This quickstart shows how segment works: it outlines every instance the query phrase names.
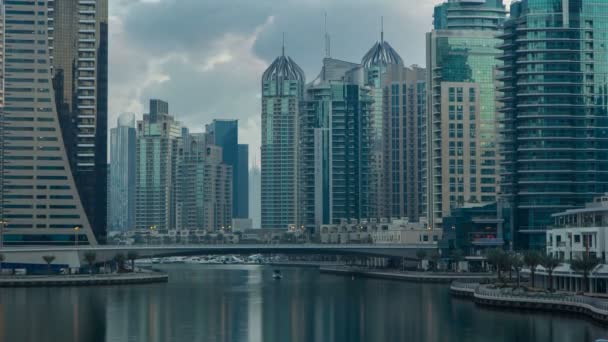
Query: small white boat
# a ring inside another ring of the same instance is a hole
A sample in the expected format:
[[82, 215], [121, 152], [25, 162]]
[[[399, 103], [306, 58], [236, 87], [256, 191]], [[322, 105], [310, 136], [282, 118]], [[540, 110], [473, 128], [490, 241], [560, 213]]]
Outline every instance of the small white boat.
[[279, 280], [277, 279], [282, 279], [283, 277], [280, 270], [275, 270], [273, 274], [273, 278]]

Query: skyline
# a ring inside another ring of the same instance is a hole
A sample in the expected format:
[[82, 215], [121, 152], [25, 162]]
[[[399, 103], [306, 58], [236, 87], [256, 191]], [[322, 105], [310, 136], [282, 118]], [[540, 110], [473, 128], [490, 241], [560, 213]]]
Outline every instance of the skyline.
[[[425, 33], [432, 29], [432, 9], [440, 0], [425, 0], [423, 4], [415, 0], [394, 1], [390, 0], [349, 2], [340, 0], [327, 4], [318, 0], [277, 2], [272, 0], [250, 2], [239, 0], [240, 5], [227, 6], [223, 1], [167, 0], [115, 0], [110, 3], [110, 52], [109, 127], [113, 127], [119, 114], [123, 112], [134, 112], [139, 119], [147, 109], [145, 105], [149, 98], [161, 98], [171, 103], [176, 117], [195, 132], [203, 132], [205, 123], [215, 118], [240, 120], [239, 141], [250, 145], [250, 161], [260, 160], [260, 78], [263, 72], [281, 52], [282, 33], [286, 34], [286, 54], [292, 57], [305, 71], [307, 82], [312, 81], [320, 70], [324, 53], [324, 13], [327, 12], [328, 32], [331, 37], [331, 57], [352, 62], [359, 62], [372, 45], [380, 39], [380, 17], [384, 16], [385, 37], [403, 58], [405, 65], [417, 64], [425, 67]], [[169, 17], [165, 13], [177, 13]]]

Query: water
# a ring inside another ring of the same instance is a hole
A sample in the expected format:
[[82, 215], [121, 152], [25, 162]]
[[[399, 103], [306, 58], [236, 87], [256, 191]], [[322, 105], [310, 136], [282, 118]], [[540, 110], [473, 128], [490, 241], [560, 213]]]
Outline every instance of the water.
[[360, 279], [320, 274], [314, 269], [284, 268], [282, 280], [272, 280], [272, 268], [260, 266], [224, 266], [172, 265], [163, 267], [170, 273], [170, 283], [116, 287], [0, 289], [0, 342], [30, 342], [59, 341], [63, 342], [130, 341], [154, 342], [229, 341], [436, 341], [589, 341], [608, 336], [608, 326], [603, 327], [591, 321], [569, 316], [483, 309], [467, 301], [450, 298], [447, 286], [368, 279]]

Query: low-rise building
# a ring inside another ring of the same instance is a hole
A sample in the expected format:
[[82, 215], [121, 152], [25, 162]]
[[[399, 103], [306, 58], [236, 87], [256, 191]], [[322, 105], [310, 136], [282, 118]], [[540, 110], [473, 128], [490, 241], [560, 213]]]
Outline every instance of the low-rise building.
[[552, 215], [554, 219], [554, 226], [546, 232], [546, 245], [547, 253], [566, 261], [579, 258], [586, 254], [592, 257], [600, 258], [606, 264], [606, 253], [608, 246], [608, 194], [605, 195], [597, 198], [591, 203], [587, 204], [584, 208], [567, 210], [563, 212]]
[[321, 243], [333, 243], [338, 244], [361, 243], [392, 244], [436, 244], [442, 237], [442, 230], [431, 230], [425, 222], [414, 223], [410, 222], [406, 219], [392, 219], [348, 220], [344, 219], [338, 224], [327, 224], [321, 226], [320, 235]]

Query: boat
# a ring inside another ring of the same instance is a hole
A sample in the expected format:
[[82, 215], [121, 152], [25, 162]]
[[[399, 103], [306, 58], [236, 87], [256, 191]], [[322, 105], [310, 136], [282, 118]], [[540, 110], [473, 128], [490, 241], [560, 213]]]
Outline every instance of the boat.
[[283, 277], [280, 270], [275, 270], [273, 274], [273, 278], [276, 279], [282, 279]]

